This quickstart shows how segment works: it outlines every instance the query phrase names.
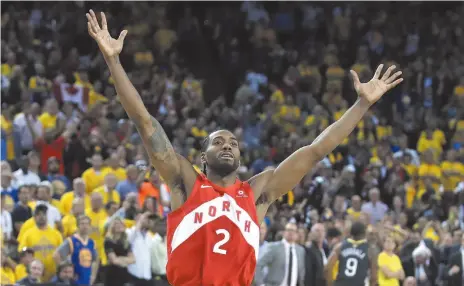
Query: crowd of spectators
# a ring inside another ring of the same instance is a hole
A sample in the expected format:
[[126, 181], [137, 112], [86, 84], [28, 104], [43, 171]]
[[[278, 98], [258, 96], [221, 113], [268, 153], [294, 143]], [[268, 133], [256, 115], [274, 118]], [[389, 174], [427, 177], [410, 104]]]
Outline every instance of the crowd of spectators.
[[[165, 220], [170, 204], [169, 188], [151, 167], [136, 130], [123, 110], [103, 58], [87, 33], [85, 13], [89, 8], [107, 13], [111, 34], [116, 37], [123, 28], [129, 31], [120, 59], [151, 114], [160, 121], [177, 152], [186, 157], [201, 173], [200, 152], [202, 139], [210, 132], [222, 128], [232, 130], [239, 140], [242, 154], [239, 176], [243, 180], [276, 165], [297, 148], [309, 144], [330, 124], [339, 118], [357, 98], [347, 71], [354, 69], [363, 81], [369, 81], [377, 64], [395, 65], [403, 71], [404, 82], [381, 99], [363, 119], [352, 134], [293, 189], [270, 208], [261, 229], [261, 258], [272, 241], [291, 238], [307, 250], [305, 285], [326, 285], [325, 264], [332, 248], [348, 235], [352, 221], [362, 221], [367, 225], [369, 243], [379, 254], [378, 285], [393, 285], [406, 276], [405, 285], [463, 285], [464, 213], [464, 7], [461, 3], [398, 2], [358, 3], [320, 2], [233, 2], [229, 3], [89, 2], [2, 2], [1, 33], [1, 233], [2, 237], [1, 284], [30, 284], [52, 281], [67, 283], [91, 284], [120, 285], [130, 281], [138, 285], [166, 285]], [[72, 233], [94, 240], [95, 251], [77, 259], [73, 257]], [[85, 279], [77, 263], [82, 258], [92, 270]], [[150, 233], [147, 239], [137, 236], [137, 232]], [[316, 254], [310, 250], [315, 247], [323, 249]], [[289, 221], [296, 229], [285, 227]]]

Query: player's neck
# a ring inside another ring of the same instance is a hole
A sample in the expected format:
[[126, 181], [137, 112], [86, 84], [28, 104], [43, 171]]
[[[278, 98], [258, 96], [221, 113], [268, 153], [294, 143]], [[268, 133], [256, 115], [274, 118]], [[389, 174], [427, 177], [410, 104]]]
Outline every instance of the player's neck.
[[224, 176], [221, 176], [210, 170], [208, 170], [207, 176], [208, 180], [209, 180], [216, 185], [220, 186], [221, 187], [228, 187], [234, 184], [235, 184], [236, 180], [237, 180], [237, 176], [236, 172], [233, 172], [228, 175]]

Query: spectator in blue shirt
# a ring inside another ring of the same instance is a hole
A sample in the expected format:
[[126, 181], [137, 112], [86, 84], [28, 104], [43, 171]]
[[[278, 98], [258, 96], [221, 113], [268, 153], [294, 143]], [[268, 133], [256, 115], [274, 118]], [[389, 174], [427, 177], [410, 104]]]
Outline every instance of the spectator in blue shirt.
[[132, 165], [128, 165], [126, 169], [127, 179], [118, 183], [116, 187], [116, 189], [120, 195], [122, 201], [126, 197], [129, 193], [133, 193], [137, 194], [138, 192], [138, 188], [140, 184], [143, 180], [143, 176], [144, 172], [139, 172], [139, 171], [136, 166]]

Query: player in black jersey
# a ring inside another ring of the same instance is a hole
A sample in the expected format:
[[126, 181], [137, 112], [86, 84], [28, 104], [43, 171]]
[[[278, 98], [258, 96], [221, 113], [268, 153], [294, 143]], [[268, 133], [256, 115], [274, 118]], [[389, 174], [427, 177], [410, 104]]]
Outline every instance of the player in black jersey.
[[[350, 235], [352, 237], [345, 240], [336, 246], [334, 248], [328, 260], [326, 267], [326, 278], [329, 286], [364, 286], [370, 269], [370, 285], [376, 285], [377, 263], [374, 251], [369, 251], [369, 245], [366, 239], [366, 229], [365, 225], [359, 222], [354, 222], [351, 228]], [[334, 282], [332, 278], [333, 268], [338, 260], [338, 273]]]

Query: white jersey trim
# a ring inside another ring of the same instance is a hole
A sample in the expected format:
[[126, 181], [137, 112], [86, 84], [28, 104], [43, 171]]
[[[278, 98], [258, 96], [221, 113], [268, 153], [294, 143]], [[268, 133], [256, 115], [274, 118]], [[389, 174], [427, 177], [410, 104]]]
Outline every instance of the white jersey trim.
[[227, 194], [204, 203], [186, 215], [178, 225], [174, 233], [171, 243], [171, 252], [172, 252], [189, 238], [197, 231], [206, 224], [211, 222], [222, 216], [226, 216], [230, 220], [239, 228], [242, 235], [249, 245], [253, 247], [256, 259], [258, 258], [259, 246], [259, 227], [253, 220], [247, 212], [238, 205], [234, 198]]

